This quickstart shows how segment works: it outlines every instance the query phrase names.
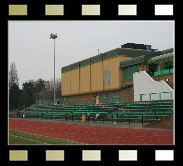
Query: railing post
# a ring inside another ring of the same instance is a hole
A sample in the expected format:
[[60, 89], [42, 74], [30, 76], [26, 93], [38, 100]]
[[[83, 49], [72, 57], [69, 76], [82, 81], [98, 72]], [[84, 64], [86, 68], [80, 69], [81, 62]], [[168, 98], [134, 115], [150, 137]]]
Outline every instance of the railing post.
[[125, 103], [125, 99], [124, 90], [123, 91], [123, 105]]
[[160, 66], [161, 76], [162, 74], [162, 59], [160, 62]]
[[117, 115], [117, 124], [118, 122], [118, 113]]
[[151, 92], [149, 95], [149, 100], [151, 101], [152, 100], [151, 96]]
[[142, 127], [143, 125], [143, 113], [142, 115]]
[[51, 121], [52, 119], [52, 113], [51, 115]]
[[142, 101], [142, 94], [140, 94], [140, 101]]
[[129, 126], [130, 124], [130, 114], [129, 116]]
[[106, 105], [108, 103], [107, 100], [107, 95], [106, 98]]
[[172, 100], [173, 98], [173, 92], [170, 92], [171, 98]]
[[161, 91], [159, 94], [159, 98], [161, 101]]

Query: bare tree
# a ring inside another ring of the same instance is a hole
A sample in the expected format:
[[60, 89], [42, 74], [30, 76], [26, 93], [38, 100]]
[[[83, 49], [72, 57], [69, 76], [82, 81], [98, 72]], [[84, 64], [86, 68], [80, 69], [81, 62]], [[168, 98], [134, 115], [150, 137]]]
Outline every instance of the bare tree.
[[[52, 78], [50, 81], [46, 81], [50, 83], [49, 84], [48, 88], [45, 88], [43, 92], [44, 100], [53, 100], [53, 95], [54, 85], [54, 81]], [[55, 80], [56, 94], [56, 98], [59, 99], [61, 98], [61, 80], [62, 79], [58, 78]]]
[[9, 87], [10, 89], [12, 85], [13, 86], [15, 84], [19, 86], [19, 81], [18, 74], [15, 63], [14, 61], [12, 64], [11, 62], [9, 73]]
[[[61, 88], [61, 79], [60, 78], [56, 78], [55, 81], [55, 88], [56, 90], [60, 90]], [[52, 78], [50, 81], [50, 86], [52, 90], [54, 87], [54, 80]]]

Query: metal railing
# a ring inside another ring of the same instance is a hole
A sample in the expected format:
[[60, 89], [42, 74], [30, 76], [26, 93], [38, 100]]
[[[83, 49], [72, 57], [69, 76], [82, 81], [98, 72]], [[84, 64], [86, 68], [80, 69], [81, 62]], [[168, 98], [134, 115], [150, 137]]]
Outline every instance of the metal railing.
[[[134, 101], [150, 101], [165, 100], [173, 100], [174, 98], [173, 96], [174, 92], [159, 92], [161, 93], [156, 93], [142, 94], [134, 95]], [[167, 97], [164, 96], [164, 99], [163, 96], [164, 94], [169, 94], [165, 96]], [[153, 96], [154, 94], [154, 98]]]
[[[97, 97], [86, 99], [69, 100], [65, 98], [61, 99], [57, 99], [56, 102], [50, 101], [39, 101], [36, 103], [34, 104], [41, 105], [47, 104], [52, 105], [82, 105], [99, 104], [124, 104], [137, 101], [148, 101], [165, 100], [173, 100], [174, 98], [174, 92], [161, 92], [159, 93], [139, 94], [135, 95], [127, 95], [123, 94], [122, 96], [114, 96], [106, 97], [108, 96], [102, 97]], [[59, 102], [58, 104], [57, 102], [58, 100]]]

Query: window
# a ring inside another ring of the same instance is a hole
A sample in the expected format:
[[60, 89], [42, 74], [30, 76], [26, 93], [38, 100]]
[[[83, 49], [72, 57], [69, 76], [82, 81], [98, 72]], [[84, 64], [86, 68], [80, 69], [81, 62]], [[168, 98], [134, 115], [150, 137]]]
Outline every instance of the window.
[[171, 69], [173, 68], [173, 62], [171, 61], [169, 62], [165, 62], [164, 65], [164, 70]]
[[132, 66], [128, 67], [123, 70], [123, 80], [129, 81], [127, 80], [133, 80], [133, 74], [134, 72], [138, 72], [139, 71], [139, 67], [137, 64], [136, 66]]
[[110, 84], [110, 71], [105, 71], [105, 84]]
[[133, 86], [133, 84], [129, 85], [128, 84], [128, 88], [132, 88]]
[[154, 75], [154, 74], [158, 69], [158, 64], [149, 64], [149, 72], [150, 76]]

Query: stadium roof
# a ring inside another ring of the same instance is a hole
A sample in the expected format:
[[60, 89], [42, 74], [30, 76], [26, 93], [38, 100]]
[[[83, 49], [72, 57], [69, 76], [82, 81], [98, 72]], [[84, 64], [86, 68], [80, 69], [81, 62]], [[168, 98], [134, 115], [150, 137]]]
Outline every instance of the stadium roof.
[[111, 50], [100, 54], [83, 60], [66, 66], [62, 67], [61, 71], [62, 73], [79, 68], [80, 67], [87, 66], [87, 65], [96, 63], [102, 61], [112, 58], [113, 58], [117, 56], [125, 56], [134, 58], [144, 55], [149, 55], [153, 53], [149, 50], [138, 49], [124, 48], [117, 48], [112, 50]]
[[165, 58], [172, 57], [173, 55], [173, 48], [172, 48], [170, 49], [169, 49], [161, 51], [155, 52], [150, 52], [152, 53], [148, 55], [148, 54], [143, 55], [135, 58], [124, 61], [123, 60], [120, 64], [120, 68], [121, 68], [134, 65], [137, 64], [139, 64], [145, 62], [149, 62], [162, 59]]

